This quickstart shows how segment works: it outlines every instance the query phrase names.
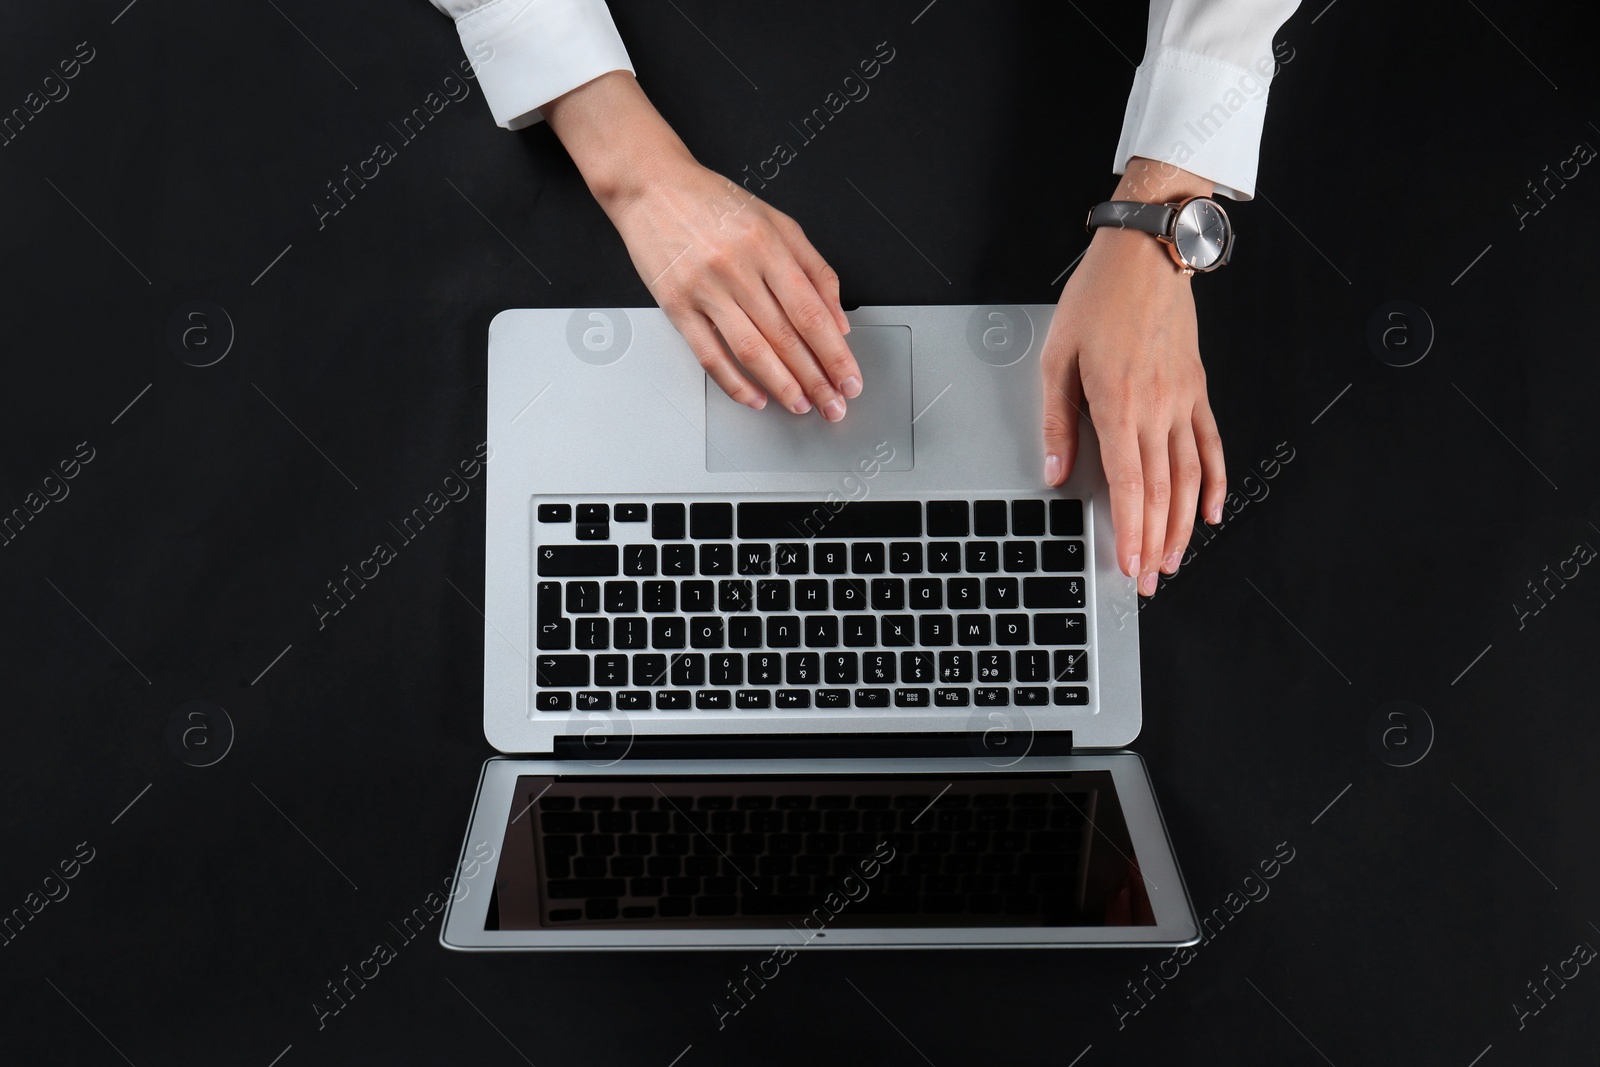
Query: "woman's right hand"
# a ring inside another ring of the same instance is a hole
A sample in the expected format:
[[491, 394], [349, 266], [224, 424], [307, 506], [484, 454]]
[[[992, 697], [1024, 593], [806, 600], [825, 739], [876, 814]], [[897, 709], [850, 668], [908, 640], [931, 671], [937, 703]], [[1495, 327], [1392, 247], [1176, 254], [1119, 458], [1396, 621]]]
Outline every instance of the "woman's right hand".
[[759, 410], [771, 394], [787, 410], [801, 415], [814, 407], [829, 421], [839, 421], [846, 414], [846, 399], [860, 395], [861, 371], [843, 337], [850, 329], [841, 305], [838, 276], [806, 238], [797, 223], [736, 184], [700, 165], [657, 113], [631, 75], [620, 71], [601, 76], [544, 107], [546, 119], [573, 157], [590, 188], [622, 236], [640, 276], [712, 379], [732, 398]]

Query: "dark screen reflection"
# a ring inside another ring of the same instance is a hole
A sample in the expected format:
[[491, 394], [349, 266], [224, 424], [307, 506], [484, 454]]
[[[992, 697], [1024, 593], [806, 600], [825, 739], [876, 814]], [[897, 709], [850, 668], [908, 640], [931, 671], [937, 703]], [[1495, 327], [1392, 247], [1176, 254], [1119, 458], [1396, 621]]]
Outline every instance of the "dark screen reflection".
[[950, 778], [899, 775], [874, 778], [815, 776], [646, 780], [615, 777], [520, 777], [515, 793], [498, 873], [490, 929], [636, 928], [963, 926], [1112, 926], [1155, 924], [1110, 772], [1088, 771], [1047, 777], [1027, 774]]

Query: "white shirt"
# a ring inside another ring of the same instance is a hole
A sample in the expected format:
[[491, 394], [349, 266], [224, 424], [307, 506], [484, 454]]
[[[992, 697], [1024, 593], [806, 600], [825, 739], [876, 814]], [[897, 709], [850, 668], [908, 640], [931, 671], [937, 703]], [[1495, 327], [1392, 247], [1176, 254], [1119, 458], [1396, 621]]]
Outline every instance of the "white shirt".
[[[1300, 0], [1151, 0], [1146, 50], [1137, 70], [1113, 164], [1113, 173], [1121, 174], [1134, 156], [1172, 163], [1213, 182], [1220, 194], [1244, 201], [1253, 197], [1261, 136], [1271, 78], [1278, 64], [1293, 59], [1293, 50], [1275, 57], [1272, 38]], [[517, 129], [540, 122], [542, 105], [611, 70], [634, 70], [604, 0], [431, 0], [452, 18], [495, 119], [504, 128]]]

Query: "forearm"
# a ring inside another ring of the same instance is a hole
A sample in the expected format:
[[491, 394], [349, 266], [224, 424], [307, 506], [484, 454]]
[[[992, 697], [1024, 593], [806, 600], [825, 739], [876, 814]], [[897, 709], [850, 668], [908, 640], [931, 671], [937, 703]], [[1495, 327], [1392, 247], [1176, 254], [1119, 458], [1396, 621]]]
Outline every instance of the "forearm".
[[631, 73], [614, 70], [552, 101], [542, 109], [547, 122], [578, 167], [592, 193], [608, 213], [638, 197], [664, 168], [693, 162], [692, 154], [652, 105]]

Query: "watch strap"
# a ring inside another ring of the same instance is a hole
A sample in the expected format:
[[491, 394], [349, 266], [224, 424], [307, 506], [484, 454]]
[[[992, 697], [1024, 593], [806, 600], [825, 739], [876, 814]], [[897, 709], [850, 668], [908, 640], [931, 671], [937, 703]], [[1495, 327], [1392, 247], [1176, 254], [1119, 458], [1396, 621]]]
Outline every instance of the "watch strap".
[[1176, 210], [1175, 205], [1132, 201], [1106, 201], [1097, 205], [1091, 210], [1086, 223], [1086, 230], [1091, 232], [1098, 227], [1109, 226], [1134, 229], [1162, 236], [1170, 234]]

